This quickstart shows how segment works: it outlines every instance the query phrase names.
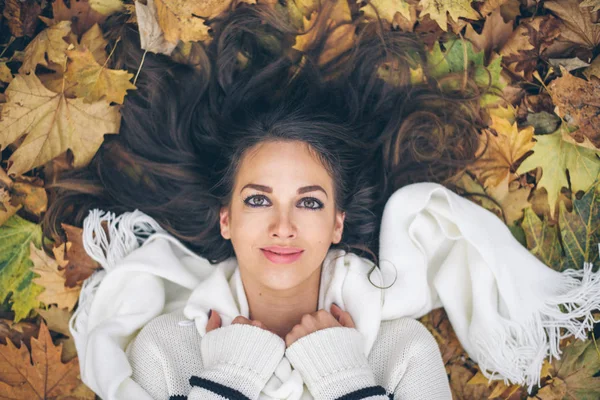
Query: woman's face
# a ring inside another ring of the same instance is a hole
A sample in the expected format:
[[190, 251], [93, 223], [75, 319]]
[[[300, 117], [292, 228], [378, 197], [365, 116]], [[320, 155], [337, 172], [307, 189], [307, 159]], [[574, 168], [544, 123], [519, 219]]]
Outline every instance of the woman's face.
[[[261, 284], [274, 290], [284, 290], [293, 288], [305, 281], [320, 268], [331, 244], [341, 242], [345, 214], [335, 210], [332, 178], [303, 142], [279, 142], [260, 143], [249, 150], [243, 158], [236, 177], [230, 206], [221, 208], [220, 217], [221, 235], [231, 240], [242, 274]], [[270, 246], [290, 247], [302, 249], [302, 254], [294, 262], [278, 263], [268, 258], [270, 254], [260, 250]]]

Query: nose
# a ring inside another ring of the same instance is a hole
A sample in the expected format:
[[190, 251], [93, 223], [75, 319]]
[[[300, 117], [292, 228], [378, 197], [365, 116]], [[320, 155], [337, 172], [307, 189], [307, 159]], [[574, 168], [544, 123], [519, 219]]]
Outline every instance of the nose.
[[278, 237], [284, 239], [295, 238], [297, 233], [297, 228], [291, 217], [291, 213], [287, 210], [282, 209], [275, 215], [270, 227], [270, 237]]

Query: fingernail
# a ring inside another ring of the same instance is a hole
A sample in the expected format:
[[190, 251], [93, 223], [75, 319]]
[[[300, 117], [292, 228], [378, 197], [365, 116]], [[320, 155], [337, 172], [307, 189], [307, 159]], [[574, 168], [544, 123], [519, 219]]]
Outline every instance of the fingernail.
[[340, 307], [335, 303], [332, 303], [332, 306], [334, 306], [338, 308]]
[[212, 309], [209, 310], [208, 318], [210, 319], [210, 318], [212, 314]]

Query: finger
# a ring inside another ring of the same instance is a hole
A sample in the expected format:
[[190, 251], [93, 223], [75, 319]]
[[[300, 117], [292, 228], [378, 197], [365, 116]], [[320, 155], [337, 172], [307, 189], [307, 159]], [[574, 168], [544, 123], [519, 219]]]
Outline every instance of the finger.
[[249, 324], [252, 322], [240, 314], [232, 321], [232, 324]]
[[342, 312], [342, 313], [339, 319], [339, 322], [345, 327], [355, 328], [355, 325], [352, 318], [351, 318], [350, 314], [346, 312]]
[[215, 310], [211, 310], [211, 315], [209, 319], [208, 320], [206, 327], [206, 331], [207, 333], [217, 328], [221, 327], [221, 319], [219, 315]]

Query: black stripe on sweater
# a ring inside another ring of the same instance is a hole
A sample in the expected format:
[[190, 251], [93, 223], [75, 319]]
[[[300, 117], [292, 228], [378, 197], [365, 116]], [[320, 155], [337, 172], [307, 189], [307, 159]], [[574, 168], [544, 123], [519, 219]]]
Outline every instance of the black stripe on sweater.
[[169, 400], [187, 400], [187, 396], [185, 395], [173, 395], [169, 397]]
[[201, 378], [196, 376], [192, 376], [189, 381], [190, 385], [198, 387], [204, 388], [212, 392], [222, 396], [230, 400], [250, 400], [249, 398], [240, 392], [234, 389], [206, 379]]
[[[378, 385], [379, 386], [374, 386], [358, 390], [342, 396], [335, 400], [358, 400], [369, 397], [373, 396], [382, 395], [387, 395], [386, 391], [383, 387]], [[392, 398], [394, 397], [389, 397]]]

